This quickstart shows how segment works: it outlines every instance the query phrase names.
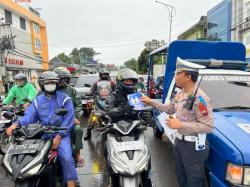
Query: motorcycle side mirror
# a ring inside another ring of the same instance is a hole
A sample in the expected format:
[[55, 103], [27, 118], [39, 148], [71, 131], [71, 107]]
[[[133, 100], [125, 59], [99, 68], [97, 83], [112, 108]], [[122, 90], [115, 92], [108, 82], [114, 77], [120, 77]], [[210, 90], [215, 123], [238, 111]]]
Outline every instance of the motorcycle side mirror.
[[89, 84], [84, 84], [85, 87], [89, 87], [90, 89], [91, 85]]
[[57, 109], [56, 112], [57, 115], [62, 116], [66, 115], [68, 112], [68, 111], [69, 110], [65, 109], [61, 108], [63, 109]]
[[9, 119], [13, 118], [14, 117], [14, 113], [10, 112], [5, 112], [2, 114], [4, 118]]

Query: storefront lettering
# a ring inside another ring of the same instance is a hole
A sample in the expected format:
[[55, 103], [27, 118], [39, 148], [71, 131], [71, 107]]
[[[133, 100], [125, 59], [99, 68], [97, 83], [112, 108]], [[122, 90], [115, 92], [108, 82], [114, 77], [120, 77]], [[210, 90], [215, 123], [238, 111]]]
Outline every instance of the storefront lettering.
[[24, 62], [23, 60], [11, 59], [6, 59], [6, 64], [17, 65], [21, 66], [25, 63]]

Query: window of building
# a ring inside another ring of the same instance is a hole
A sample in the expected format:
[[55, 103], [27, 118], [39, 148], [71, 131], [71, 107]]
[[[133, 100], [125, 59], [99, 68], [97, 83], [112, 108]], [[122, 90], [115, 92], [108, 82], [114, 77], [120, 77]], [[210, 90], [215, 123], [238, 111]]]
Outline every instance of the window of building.
[[5, 11], [5, 18], [6, 22], [12, 24], [12, 13], [10, 11], [6, 10]]
[[37, 64], [42, 64], [42, 57], [38, 55], [37, 57], [36, 55], [36, 60]]
[[41, 51], [41, 43], [39, 39], [35, 39], [35, 49], [39, 51]]
[[24, 18], [20, 17], [20, 25], [21, 29], [26, 30], [26, 22]]
[[34, 31], [38, 34], [40, 33], [40, 26], [38, 24], [34, 23], [33, 22], [33, 27]]

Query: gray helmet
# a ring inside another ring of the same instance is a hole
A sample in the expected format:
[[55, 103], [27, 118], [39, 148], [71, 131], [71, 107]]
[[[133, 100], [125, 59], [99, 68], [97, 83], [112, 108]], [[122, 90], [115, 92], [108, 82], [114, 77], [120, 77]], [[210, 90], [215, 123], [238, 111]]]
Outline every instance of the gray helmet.
[[57, 85], [59, 81], [59, 79], [58, 75], [54, 72], [50, 71], [45, 71], [47, 72], [44, 72], [41, 74], [40, 75], [38, 78], [38, 82], [41, 89], [44, 90], [44, 82], [50, 81], [51, 82], [55, 82]]
[[26, 83], [27, 79], [26, 75], [22, 73], [19, 73], [14, 76], [14, 80], [24, 80]]
[[[117, 75], [116, 80], [117, 85], [117, 89], [125, 93], [130, 94], [135, 92], [137, 88], [138, 84], [138, 74], [134, 71], [133, 70], [128, 68], [123, 68], [125, 69], [120, 70]], [[133, 81], [133, 84], [128, 85], [123, 82], [124, 80], [128, 80], [128, 79]]]
[[54, 69], [54, 72], [57, 73], [60, 78], [66, 78], [64, 77], [70, 78], [71, 76], [70, 71], [65, 67], [58, 67]]

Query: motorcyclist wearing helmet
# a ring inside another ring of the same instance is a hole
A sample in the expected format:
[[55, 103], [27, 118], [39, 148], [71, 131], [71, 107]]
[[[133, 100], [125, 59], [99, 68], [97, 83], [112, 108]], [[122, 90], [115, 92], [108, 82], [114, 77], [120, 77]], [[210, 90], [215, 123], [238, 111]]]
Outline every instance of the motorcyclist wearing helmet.
[[[128, 100], [127, 95], [135, 93], [137, 91], [138, 83], [138, 76], [136, 72], [131, 69], [127, 68], [124, 68], [118, 72], [116, 79], [116, 89], [108, 98], [106, 103], [107, 105], [106, 111], [109, 116], [112, 120], [112, 122], [117, 122], [121, 120], [129, 121], [138, 120], [138, 111], [134, 110], [132, 106], [130, 106]], [[155, 126], [155, 122], [150, 112], [146, 111], [143, 111], [142, 116], [142, 117], [151, 127]], [[148, 178], [147, 178], [149, 186], [151, 186], [150, 172], [149, 168], [148, 174]]]
[[[61, 123], [60, 127], [65, 127], [68, 129], [60, 132], [53, 137], [53, 142], [52, 149], [57, 149], [58, 153], [59, 160], [62, 167], [63, 179], [64, 184], [67, 184], [68, 187], [75, 187], [75, 182], [78, 178], [74, 162], [72, 155], [72, 150], [71, 143], [70, 132], [73, 127], [75, 117], [73, 104], [71, 98], [66, 94], [58, 90], [59, 79], [57, 74], [50, 71], [45, 71], [39, 78], [39, 84], [41, 87], [42, 92], [36, 97], [34, 99], [30, 106], [27, 109], [24, 116], [19, 120], [9, 127], [6, 131], [8, 135], [11, 135], [14, 129], [18, 126], [24, 126], [30, 124], [39, 122], [44, 125], [50, 125], [57, 126]], [[59, 116], [55, 115], [56, 109], [64, 108], [68, 110], [68, 113], [63, 116]]]
[[[114, 81], [112, 80], [111, 79], [108, 71], [103, 70], [99, 72], [99, 77], [100, 79], [93, 84], [91, 90], [92, 95], [94, 95], [94, 98], [95, 102], [99, 108], [103, 109], [104, 106], [100, 104], [102, 102], [98, 102], [98, 100], [103, 100], [107, 98], [110, 93], [114, 91], [116, 86]], [[91, 124], [87, 127], [87, 131], [84, 137], [85, 140], [89, 139], [91, 136], [91, 132], [92, 126]], [[105, 92], [104, 97], [103, 96], [101, 92], [102, 92], [102, 84], [106, 84], [104, 92]]]
[[98, 82], [103, 81], [108, 81], [110, 82], [111, 90], [113, 91], [115, 90], [115, 86], [116, 86], [114, 81], [112, 79], [111, 81], [110, 75], [108, 71], [103, 70], [99, 72], [99, 77], [100, 79], [93, 84], [91, 90], [91, 91], [94, 96], [98, 94], [97, 92], [98, 90]]
[[25, 103], [24, 99], [27, 99], [31, 101], [36, 96], [37, 92], [34, 86], [30, 83], [28, 83], [26, 75], [22, 74], [24, 73], [19, 73], [14, 76], [14, 79], [16, 83], [16, 85], [12, 87], [9, 91], [8, 96], [4, 99], [3, 104], [8, 105], [15, 99], [16, 104], [24, 104], [22, 105], [26, 108], [29, 104], [30, 103]]
[[54, 71], [59, 77], [59, 90], [65, 93], [71, 97], [73, 104], [75, 112], [75, 115], [74, 126], [71, 132], [71, 136], [74, 147], [74, 152], [76, 160], [77, 161], [76, 164], [77, 167], [83, 167], [85, 162], [83, 158], [82, 158], [80, 154], [80, 150], [83, 149], [83, 144], [82, 140], [83, 132], [82, 128], [80, 126], [80, 118], [82, 114], [82, 105], [81, 100], [75, 89], [69, 84], [71, 75], [69, 71], [66, 67], [58, 67], [54, 69]]

